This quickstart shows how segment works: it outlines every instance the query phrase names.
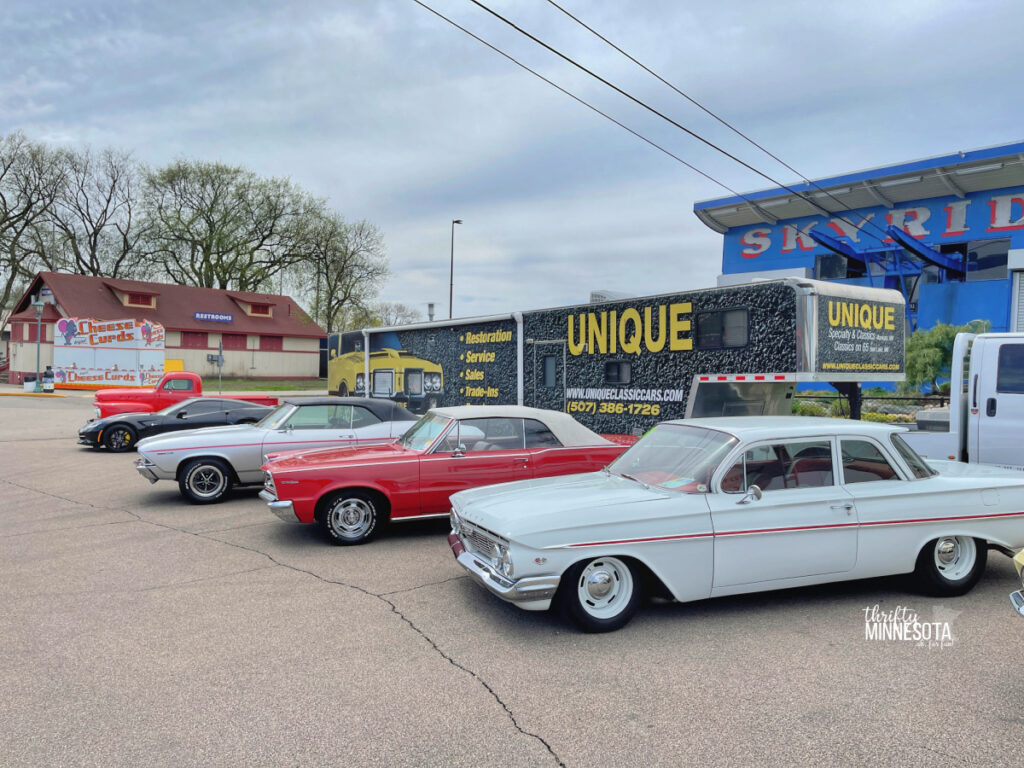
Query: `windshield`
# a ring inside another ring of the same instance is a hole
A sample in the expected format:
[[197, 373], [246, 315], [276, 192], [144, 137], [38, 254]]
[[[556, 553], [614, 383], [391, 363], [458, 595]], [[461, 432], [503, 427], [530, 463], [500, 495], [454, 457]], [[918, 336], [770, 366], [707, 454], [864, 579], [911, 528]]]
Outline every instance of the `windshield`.
[[652, 430], [608, 467], [610, 472], [645, 484], [682, 492], [695, 493], [707, 493], [713, 473], [738, 440], [735, 436], [699, 427], [661, 423]]
[[203, 398], [192, 398], [173, 404], [155, 412], [155, 415], [168, 416], [173, 415], [182, 409], [190, 405], [203, 400]]
[[297, 407], [290, 403], [284, 403], [275, 408], [262, 419], [253, 426], [260, 428], [273, 430], [277, 429], [292, 412]]
[[938, 473], [927, 464], [896, 432], [891, 435], [891, 441], [894, 446], [908, 465], [916, 478], [922, 478], [929, 477]]
[[427, 450], [452, 420], [447, 417], [428, 412], [417, 421], [398, 441], [402, 446], [419, 451]]

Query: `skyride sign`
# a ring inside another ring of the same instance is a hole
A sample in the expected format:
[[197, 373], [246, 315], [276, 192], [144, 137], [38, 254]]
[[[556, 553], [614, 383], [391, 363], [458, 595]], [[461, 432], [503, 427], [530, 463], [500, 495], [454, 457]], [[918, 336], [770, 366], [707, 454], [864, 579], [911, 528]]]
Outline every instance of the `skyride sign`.
[[100, 387], [127, 387], [154, 386], [163, 375], [164, 363], [165, 331], [162, 325], [146, 320], [127, 319], [99, 321], [87, 318], [65, 317], [55, 323], [54, 368], [55, 387], [65, 389], [94, 389]]

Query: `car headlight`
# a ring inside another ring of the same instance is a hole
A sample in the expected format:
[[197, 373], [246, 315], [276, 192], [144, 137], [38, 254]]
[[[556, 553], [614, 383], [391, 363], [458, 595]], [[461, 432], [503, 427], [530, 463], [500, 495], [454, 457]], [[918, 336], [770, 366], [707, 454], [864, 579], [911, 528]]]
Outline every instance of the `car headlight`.
[[364, 374], [360, 373], [355, 376], [355, 383], [356, 389], [363, 389], [365, 379]]
[[499, 556], [496, 566], [500, 573], [507, 578], [511, 579], [514, 575], [514, 568], [510, 554], [509, 548], [498, 544]]
[[451, 509], [450, 516], [450, 520], [452, 531], [456, 536], [461, 535], [461, 522], [459, 517], [455, 511]]
[[101, 418], [101, 412], [99, 407], [94, 407], [94, 412], [97, 419]]

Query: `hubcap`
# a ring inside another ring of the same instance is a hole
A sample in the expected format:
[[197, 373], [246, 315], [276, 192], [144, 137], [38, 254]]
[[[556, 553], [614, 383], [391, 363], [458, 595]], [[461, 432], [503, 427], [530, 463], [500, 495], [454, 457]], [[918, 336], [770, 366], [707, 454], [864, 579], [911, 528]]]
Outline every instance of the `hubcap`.
[[125, 429], [115, 429], [111, 434], [110, 440], [113, 448], [118, 449], [126, 447], [130, 441], [130, 434]]
[[332, 509], [329, 514], [329, 519], [331, 531], [336, 537], [348, 540], [356, 540], [365, 536], [372, 527], [375, 515], [374, 507], [370, 502], [359, 498], [347, 498], [339, 501]]
[[590, 562], [583, 570], [577, 583], [577, 597], [581, 606], [587, 613], [596, 618], [614, 618], [630, 603], [634, 588], [631, 572], [626, 564], [615, 558], [603, 558]]
[[587, 590], [590, 596], [595, 599], [600, 599], [606, 597], [613, 588], [614, 584], [612, 575], [606, 571], [602, 570], [591, 573], [587, 580]]
[[208, 497], [216, 495], [219, 491], [224, 483], [224, 475], [218, 468], [210, 466], [202, 466], [193, 471], [190, 480], [190, 485], [193, 491], [198, 495], [204, 497]]
[[977, 559], [977, 547], [974, 539], [970, 537], [946, 537], [936, 542], [934, 549], [934, 563], [939, 574], [948, 581], [957, 581], [968, 576], [974, 567]]
[[940, 541], [936, 548], [936, 553], [938, 560], [942, 563], [947, 565], [955, 560], [957, 549], [957, 544], [954, 539], [948, 538]]

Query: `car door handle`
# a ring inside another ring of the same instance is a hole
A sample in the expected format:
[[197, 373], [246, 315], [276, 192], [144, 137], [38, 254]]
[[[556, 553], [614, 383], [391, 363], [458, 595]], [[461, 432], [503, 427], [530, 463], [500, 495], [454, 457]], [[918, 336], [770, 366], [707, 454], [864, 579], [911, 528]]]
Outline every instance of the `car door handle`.
[[854, 507], [853, 503], [846, 503], [831, 505], [831, 509], [836, 510], [845, 510], [849, 516], [852, 514]]
[[993, 418], [996, 414], [997, 408], [996, 398], [988, 398], [986, 404], [986, 415]]

